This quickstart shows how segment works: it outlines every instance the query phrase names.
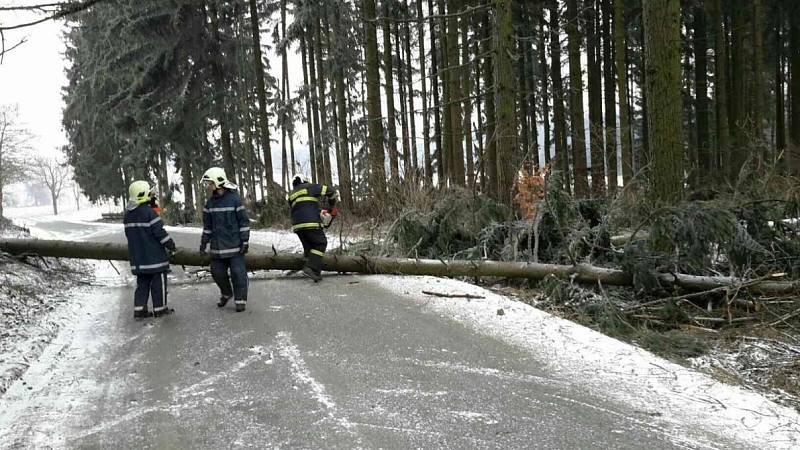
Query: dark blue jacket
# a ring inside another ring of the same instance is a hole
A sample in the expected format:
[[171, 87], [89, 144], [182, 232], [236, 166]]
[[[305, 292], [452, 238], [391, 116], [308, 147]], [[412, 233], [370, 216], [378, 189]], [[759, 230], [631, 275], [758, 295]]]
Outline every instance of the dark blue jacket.
[[201, 240], [201, 247], [205, 248], [210, 241], [211, 246], [210, 253], [212, 258], [229, 258], [239, 255], [243, 245], [249, 243], [249, 218], [238, 194], [225, 188], [222, 194], [215, 192], [207, 201], [203, 213], [204, 228]]
[[336, 201], [335, 190], [320, 184], [310, 184], [301, 184], [297, 186], [288, 194], [287, 199], [291, 207], [291, 216], [293, 227], [293, 231], [304, 229], [313, 229], [322, 228], [320, 214], [321, 210], [320, 205], [320, 201], [323, 197], [327, 197], [328, 203], [331, 207], [335, 205]]
[[175, 249], [175, 244], [164, 228], [160, 218], [149, 205], [145, 204], [138, 205], [129, 203], [124, 218], [125, 233], [127, 240], [131, 271], [134, 275], [166, 272], [170, 271], [169, 258], [166, 249]]

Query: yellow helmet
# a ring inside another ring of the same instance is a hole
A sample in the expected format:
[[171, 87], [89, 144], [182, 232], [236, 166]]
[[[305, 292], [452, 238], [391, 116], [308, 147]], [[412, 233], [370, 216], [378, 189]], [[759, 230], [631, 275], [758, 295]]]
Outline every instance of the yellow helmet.
[[152, 190], [148, 182], [143, 180], [137, 180], [130, 184], [129, 189], [129, 198], [130, 202], [138, 204], [142, 204], [147, 203], [150, 199], [152, 192]]
[[215, 187], [218, 188], [225, 187], [231, 189], [237, 189], [237, 186], [229, 181], [228, 180], [226, 175], [224, 169], [217, 167], [211, 167], [206, 171], [202, 177], [202, 182], [210, 182], [214, 183]]

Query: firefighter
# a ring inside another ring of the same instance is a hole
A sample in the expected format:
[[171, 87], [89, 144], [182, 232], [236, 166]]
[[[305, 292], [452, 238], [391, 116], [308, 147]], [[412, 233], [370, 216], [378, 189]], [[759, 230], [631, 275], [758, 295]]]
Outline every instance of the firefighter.
[[[311, 183], [308, 177], [304, 175], [294, 175], [292, 182], [293, 189], [287, 197], [291, 210], [292, 229], [299, 237], [303, 246], [306, 260], [302, 273], [316, 282], [321, 280], [322, 259], [325, 253], [327, 242], [324, 229], [328, 227], [337, 214], [336, 206], [337, 196], [336, 191], [324, 185]], [[321, 203], [325, 199], [327, 203], [327, 209], [321, 209]]]
[[167, 274], [170, 270], [169, 256], [176, 250], [176, 245], [164, 228], [161, 219], [150, 206], [150, 202], [155, 196], [148, 182], [139, 180], [132, 183], [129, 188], [129, 200], [123, 221], [125, 227], [131, 271], [137, 278], [137, 287], [134, 294], [134, 318], [148, 317], [148, 297], [152, 298], [152, 314], [156, 317], [174, 312], [167, 304]]
[[203, 232], [199, 251], [204, 254], [209, 243], [211, 259], [210, 267], [213, 279], [219, 288], [221, 295], [217, 307], [224, 307], [232, 297], [237, 312], [245, 311], [248, 291], [248, 281], [244, 256], [249, 250], [249, 218], [237, 192], [237, 185], [229, 182], [223, 169], [218, 167], [212, 167], [205, 172], [202, 179], [210, 195], [203, 210]]

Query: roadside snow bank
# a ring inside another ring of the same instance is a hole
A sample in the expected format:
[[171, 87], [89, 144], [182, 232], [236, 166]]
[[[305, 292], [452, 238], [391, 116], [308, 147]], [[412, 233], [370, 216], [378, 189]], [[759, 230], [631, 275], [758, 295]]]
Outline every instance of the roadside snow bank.
[[[493, 293], [485, 289], [455, 280], [429, 277], [374, 276], [369, 281], [419, 302], [429, 311], [451, 318], [468, 326], [477, 332], [497, 338], [524, 349], [550, 363], [548, 369], [561, 379], [571, 380], [596, 394], [607, 393], [612, 400], [633, 406], [658, 418], [668, 430], [680, 435], [688, 422], [702, 431], [748, 443], [753, 448], [798, 448], [800, 444], [800, 415], [792, 409], [778, 405], [757, 393], [719, 382], [706, 375], [660, 358], [640, 348], [622, 342], [567, 320], [556, 317], [523, 303]], [[450, 294], [470, 294], [484, 297], [479, 299], [443, 298], [423, 294], [422, 290]]]

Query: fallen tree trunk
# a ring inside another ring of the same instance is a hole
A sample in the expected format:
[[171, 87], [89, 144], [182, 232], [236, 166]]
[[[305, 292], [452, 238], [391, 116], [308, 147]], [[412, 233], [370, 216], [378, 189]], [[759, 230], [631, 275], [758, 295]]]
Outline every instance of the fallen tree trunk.
[[[423, 259], [391, 258], [364, 256], [327, 255], [324, 259], [324, 269], [328, 271], [376, 274], [400, 274], [413, 275], [522, 278], [538, 280], [550, 275], [587, 284], [632, 285], [632, 277], [624, 271], [582, 264], [572, 266], [548, 264], [467, 260], [454, 260], [450, 261]], [[33, 255], [53, 257], [128, 261], [127, 246], [120, 244], [18, 239], [0, 239], [0, 250], [15, 255]], [[737, 287], [759, 293], [780, 294], [800, 293], [800, 281], [746, 280], [729, 277], [698, 276], [681, 274], [659, 274], [660, 281], [666, 285], [676, 285], [687, 290], [700, 291], [726, 286]], [[303, 255], [275, 252], [269, 254], [251, 252], [246, 257], [248, 270], [300, 270], [303, 265]], [[204, 266], [209, 264], [209, 257], [188, 249], [179, 249], [171, 261], [175, 265]]]

